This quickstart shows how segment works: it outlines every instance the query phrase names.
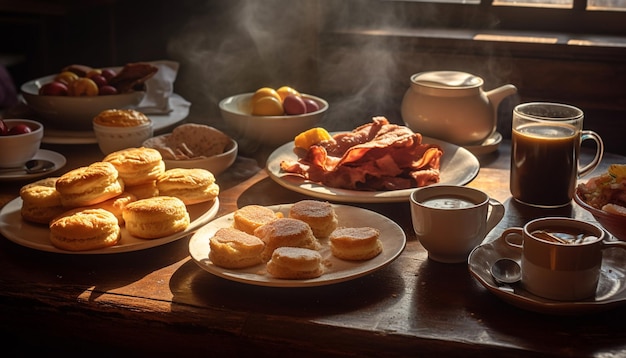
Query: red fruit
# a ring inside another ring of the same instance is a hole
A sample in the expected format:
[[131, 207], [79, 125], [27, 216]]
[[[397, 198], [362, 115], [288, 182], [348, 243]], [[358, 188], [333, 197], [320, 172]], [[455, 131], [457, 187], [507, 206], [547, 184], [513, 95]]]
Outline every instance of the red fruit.
[[116, 76], [116, 72], [114, 70], [110, 69], [102, 69], [101, 74], [104, 78], [108, 81], [112, 78]]
[[3, 120], [0, 119], [0, 136], [3, 136], [8, 134], [8, 128], [6, 124]]
[[290, 94], [285, 97], [283, 103], [283, 107], [286, 114], [291, 115], [298, 115], [306, 113], [306, 106], [304, 102], [301, 97], [296, 95]]
[[100, 87], [104, 86], [108, 84], [108, 82], [106, 78], [100, 74], [95, 74], [90, 77], [91, 80], [95, 82], [98, 87]]
[[19, 124], [9, 129], [8, 135], [12, 135], [23, 134], [32, 132], [31, 128], [28, 126], [24, 124]]
[[68, 94], [68, 86], [63, 83], [55, 81], [51, 82], [43, 85], [39, 90], [39, 95], [42, 95], [47, 96], [45, 95], [54, 96], [67, 96]]
[[304, 98], [303, 100], [306, 106], [306, 113], [314, 112], [319, 110], [320, 108], [320, 107], [317, 102], [309, 98]]
[[113, 95], [118, 94], [118, 90], [114, 87], [110, 85], [105, 85], [101, 87], [100, 86], [98, 95]]

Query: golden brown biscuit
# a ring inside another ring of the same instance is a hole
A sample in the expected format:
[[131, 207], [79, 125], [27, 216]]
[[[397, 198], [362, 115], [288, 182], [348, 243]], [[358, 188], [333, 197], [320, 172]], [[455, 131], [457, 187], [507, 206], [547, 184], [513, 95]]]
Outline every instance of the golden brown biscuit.
[[308, 223], [317, 239], [326, 238], [337, 228], [338, 222], [337, 216], [332, 205], [328, 202], [313, 200], [302, 200], [293, 204], [289, 212], [289, 217], [301, 220]]
[[252, 235], [253, 235], [255, 229], [267, 223], [282, 217], [282, 213], [276, 213], [269, 208], [263, 206], [251, 204], [238, 209], [233, 214], [233, 227]]
[[89, 207], [87, 208], [97, 208], [104, 209], [110, 212], [118, 219], [118, 223], [120, 226], [124, 225], [124, 220], [122, 215], [124, 207], [130, 203], [137, 200], [136, 196], [132, 194], [125, 191], [121, 194], [113, 198]]
[[60, 193], [62, 204], [67, 207], [80, 207], [93, 205], [105, 201], [122, 193], [124, 189], [124, 183], [118, 176], [118, 172], [111, 163], [103, 162], [95, 162], [88, 166], [75, 169], [68, 172], [59, 177], [55, 184], [56, 190]]
[[210, 248], [209, 259], [216, 265], [225, 268], [233, 269], [244, 268], [256, 265], [262, 263], [261, 254], [265, 245], [262, 240], [257, 237], [233, 228], [219, 228], [209, 242]]
[[58, 177], [50, 177], [42, 179], [26, 185], [21, 188], [19, 194], [22, 200], [21, 215], [23, 219], [34, 223], [45, 224], [49, 224], [50, 220], [68, 210], [62, 205], [60, 193], [56, 190], [55, 185]]
[[79, 208], [70, 210], [62, 214], [51, 221], [49, 226], [51, 243], [56, 247], [64, 250], [75, 251], [82, 251], [99, 249], [115, 245], [120, 240], [121, 234], [117, 219], [113, 214], [103, 209], [93, 209]]
[[270, 222], [259, 227], [254, 231], [254, 235], [260, 238], [266, 244], [262, 255], [263, 261], [268, 261], [276, 248], [285, 246], [306, 248], [316, 250], [322, 247], [315, 237], [309, 225], [300, 220], [289, 218], [280, 218]]
[[189, 169], [183, 168], [174, 168], [166, 171], [157, 177], [156, 185], [160, 195], [176, 197], [180, 199], [187, 205], [214, 200], [219, 195], [219, 186], [215, 182], [215, 177], [210, 171], [198, 168]]
[[334, 256], [341, 259], [350, 260], [365, 260], [373, 258], [382, 252], [382, 243], [379, 238], [380, 233], [377, 229], [369, 227], [346, 227], [336, 229], [329, 237], [331, 251]]
[[125, 191], [126, 191], [136, 196], [137, 200], [142, 199], [159, 196], [158, 190], [156, 186], [156, 180], [141, 184], [128, 186], [125, 186]]
[[270, 260], [266, 266], [267, 272], [275, 278], [288, 279], [309, 279], [319, 277], [324, 273], [324, 267], [322, 263], [322, 258], [319, 252], [310, 249], [293, 247], [278, 247], [273, 253]]
[[160, 152], [151, 148], [139, 147], [141, 148], [131, 148], [125, 149], [108, 154], [102, 161], [112, 163], [117, 170], [120, 176], [124, 181], [125, 185], [132, 186], [147, 183], [156, 180], [158, 176], [165, 171], [165, 165], [162, 159]]
[[125, 206], [123, 210], [123, 217], [127, 231], [132, 235], [140, 238], [151, 239], [163, 237], [185, 230], [190, 225], [190, 217], [185, 205], [180, 199], [174, 197], [164, 196], [159, 196], [151, 198], [143, 199], [132, 202]]

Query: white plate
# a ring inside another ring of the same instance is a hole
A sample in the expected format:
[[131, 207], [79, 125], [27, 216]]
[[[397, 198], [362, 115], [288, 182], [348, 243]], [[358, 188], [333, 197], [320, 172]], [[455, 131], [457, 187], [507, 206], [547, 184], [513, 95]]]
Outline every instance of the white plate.
[[[290, 142], [276, 149], [269, 157], [267, 161], [267, 170], [271, 178], [285, 188], [320, 199], [353, 203], [371, 203], [402, 202], [407, 201], [414, 188], [390, 191], [361, 191], [327, 187], [323, 185], [306, 180], [299, 176], [282, 172], [280, 168], [281, 161], [286, 160], [294, 161], [298, 159], [297, 155], [293, 152], [294, 143]], [[465, 185], [475, 178], [479, 171], [480, 165], [477, 158], [466, 149], [437, 139], [423, 137], [423, 143], [439, 144], [444, 151], [440, 165], [440, 184], [457, 185]]]
[[[170, 104], [172, 111], [165, 114], [146, 114], [153, 122], [153, 128], [155, 132], [164, 129], [177, 123], [183, 120], [188, 116], [190, 106], [188, 102], [178, 94], [173, 94], [170, 98]], [[62, 130], [51, 128], [45, 128], [42, 142], [50, 144], [93, 144], [98, 142], [93, 131], [78, 131]]]
[[494, 132], [494, 133], [482, 142], [481, 144], [473, 146], [464, 146], [464, 148], [468, 150], [475, 155], [482, 155], [491, 153], [497, 150], [503, 139], [502, 135], [498, 132]]
[[524, 289], [521, 284], [515, 284], [511, 286], [499, 286], [491, 276], [490, 267], [498, 258], [507, 257], [513, 259], [520, 263], [521, 259], [521, 251], [505, 243], [503, 238], [499, 238], [493, 241], [477, 247], [470, 254], [468, 260], [469, 271], [483, 286], [503, 300], [520, 308], [541, 313], [560, 315], [571, 315], [596, 312], [606, 310], [626, 303], [626, 268], [624, 264], [626, 260], [626, 251], [619, 249], [605, 249], [603, 253], [603, 261], [596, 296], [582, 301], [557, 301], [535, 296]]
[[[406, 238], [404, 232], [395, 222], [380, 214], [368, 210], [355, 207], [339, 205], [333, 205], [334, 209], [338, 216], [339, 226], [350, 227], [368, 226], [378, 229], [380, 233], [380, 239], [383, 245], [383, 251], [377, 256], [369, 260], [352, 262], [338, 259], [332, 256], [327, 240], [323, 240], [320, 252], [327, 265], [325, 273], [320, 278], [301, 280], [290, 280], [273, 278], [265, 272], [265, 263], [245, 269], [224, 269], [213, 264], [209, 259], [209, 240], [219, 228], [232, 227], [233, 223], [233, 213], [221, 217], [211, 222], [200, 229], [192, 236], [188, 246], [192, 259], [203, 269], [215, 275], [230, 280], [255, 285], [277, 287], [304, 287], [328, 285], [358, 278], [380, 269], [395, 260], [403, 250], [406, 244]], [[269, 206], [272, 210], [282, 212], [286, 217], [292, 204]]]
[[121, 232], [122, 237], [118, 245], [102, 249], [78, 252], [62, 250], [53, 246], [49, 239], [49, 228], [45, 225], [38, 225], [22, 220], [20, 212], [22, 204], [21, 198], [17, 198], [4, 206], [0, 211], [0, 233], [14, 243], [37, 250], [57, 253], [72, 254], [112, 254], [142, 250], [166, 244], [190, 235], [201, 226], [205, 224], [215, 217], [219, 208], [219, 200], [191, 205], [187, 207], [191, 221], [190, 225], [184, 231], [160, 238], [147, 240], [138, 238], [130, 235], [123, 226]]
[[33, 159], [43, 159], [51, 161], [54, 163], [53, 169], [46, 172], [34, 174], [21, 173], [17, 172], [4, 174], [0, 173], [0, 181], [31, 180], [50, 175], [51, 174], [65, 166], [66, 162], [66, 158], [61, 154], [53, 151], [41, 149], [34, 155]]

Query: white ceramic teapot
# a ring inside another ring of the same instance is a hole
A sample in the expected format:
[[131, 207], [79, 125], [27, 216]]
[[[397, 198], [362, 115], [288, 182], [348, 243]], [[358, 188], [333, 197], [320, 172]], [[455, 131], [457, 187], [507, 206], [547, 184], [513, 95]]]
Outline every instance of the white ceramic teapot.
[[426, 136], [443, 140], [461, 146], [479, 144], [495, 132], [497, 121], [497, 111], [498, 105], [504, 98], [517, 92], [515, 85], [508, 84], [486, 92], [482, 90], [483, 79], [479, 77], [468, 73], [455, 71], [434, 71], [415, 74], [411, 76], [411, 85], [404, 95], [401, 106], [401, 114], [404, 122], [412, 130]]

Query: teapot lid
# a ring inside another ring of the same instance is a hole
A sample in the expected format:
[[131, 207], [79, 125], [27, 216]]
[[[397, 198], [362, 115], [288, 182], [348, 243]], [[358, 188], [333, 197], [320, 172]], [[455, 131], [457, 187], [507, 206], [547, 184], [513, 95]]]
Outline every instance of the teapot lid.
[[482, 78], [465, 72], [453, 71], [433, 71], [429, 72], [425, 72], [416, 74], [411, 77], [411, 81], [416, 84], [429, 87], [440, 88], [469, 88], [478, 87], [483, 84]]

